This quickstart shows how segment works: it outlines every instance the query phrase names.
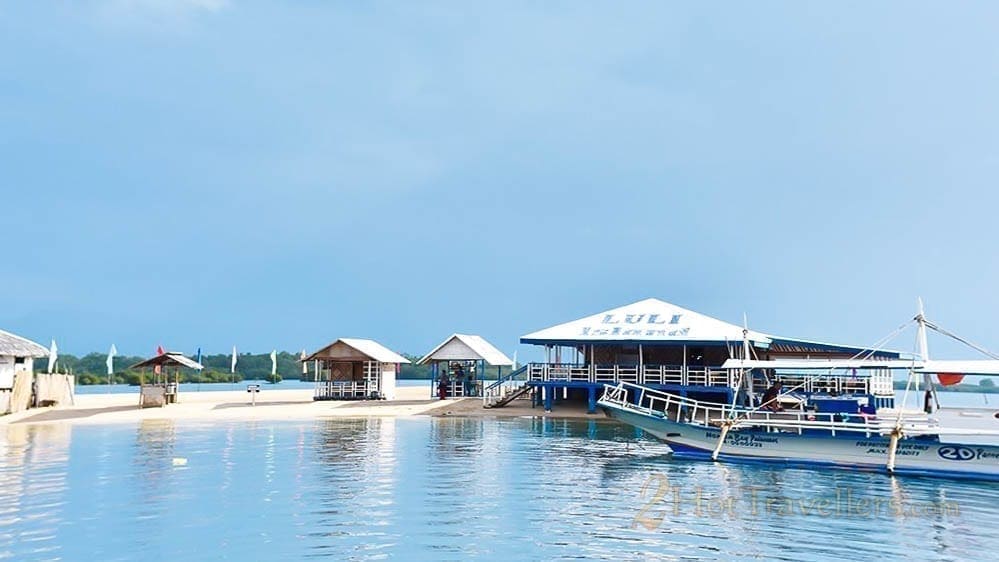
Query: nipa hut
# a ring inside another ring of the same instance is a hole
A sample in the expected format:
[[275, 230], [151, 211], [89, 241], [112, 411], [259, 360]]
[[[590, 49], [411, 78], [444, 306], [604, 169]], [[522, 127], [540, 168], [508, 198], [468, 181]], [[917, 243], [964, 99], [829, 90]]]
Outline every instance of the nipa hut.
[[314, 400], [335, 400], [394, 399], [396, 394], [396, 379], [402, 364], [410, 364], [407, 359], [370, 339], [350, 338], [340, 338], [310, 355], [304, 361], [314, 363], [316, 375], [316, 384]]
[[203, 369], [202, 365], [178, 352], [166, 352], [131, 366], [132, 370], [145, 371], [152, 368], [152, 378], [147, 382], [145, 373], [141, 374], [140, 396], [139, 407], [145, 407], [164, 406], [170, 403], [176, 403], [179, 395], [179, 372], [185, 368], [199, 371]]
[[[33, 365], [34, 359], [48, 356], [48, 350], [42, 346], [30, 340], [0, 329], [0, 414], [27, 408], [31, 397], [31, 381], [33, 374]], [[11, 399], [15, 394], [21, 396], [21, 399]]]

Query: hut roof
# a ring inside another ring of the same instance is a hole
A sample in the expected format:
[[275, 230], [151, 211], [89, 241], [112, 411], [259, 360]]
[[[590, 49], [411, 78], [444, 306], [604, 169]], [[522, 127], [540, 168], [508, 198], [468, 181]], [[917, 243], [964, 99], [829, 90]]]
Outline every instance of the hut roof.
[[487, 341], [480, 336], [455, 333], [446, 339], [418, 362], [418, 364], [424, 364], [433, 360], [483, 360], [491, 366], [513, 366], [513, 361]]
[[48, 350], [44, 347], [32, 341], [17, 335], [1, 330], [0, 331], [0, 355], [8, 356], [40, 358], [48, 356]]
[[411, 363], [407, 359], [383, 346], [377, 342], [369, 339], [353, 338], [340, 338], [307, 357], [306, 361], [315, 359], [335, 357], [328, 352], [339, 343], [350, 348], [364, 356], [381, 363], [397, 363], [406, 364]]
[[132, 369], [160, 366], [171, 366], [184, 367], [199, 370], [205, 368], [197, 362], [188, 358], [181, 353], [177, 352], [166, 352], [143, 361], [130, 367]]

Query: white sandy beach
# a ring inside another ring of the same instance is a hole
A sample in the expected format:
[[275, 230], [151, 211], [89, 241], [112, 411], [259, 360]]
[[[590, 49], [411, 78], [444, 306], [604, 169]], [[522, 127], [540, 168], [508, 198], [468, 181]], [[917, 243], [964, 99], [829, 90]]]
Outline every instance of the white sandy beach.
[[256, 396], [256, 405], [251, 405], [250, 394], [245, 391], [182, 392], [177, 403], [162, 407], [138, 408], [138, 394], [93, 394], [77, 395], [73, 406], [34, 409], [0, 418], [0, 423], [62, 423], [85, 424], [124, 423], [153, 419], [232, 420], [296, 420], [329, 417], [405, 416], [421, 414], [458, 402], [453, 400], [441, 401], [428, 400], [425, 388], [400, 388], [396, 400], [375, 402], [365, 401], [313, 401], [312, 389], [274, 390], [263, 390]]
[[486, 410], [478, 398], [440, 400], [428, 398], [426, 387], [398, 387], [395, 401], [313, 401], [312, 389], [264, 389], [257, 396], [255, 405], [251, 404], [250, 395], [245, 391], [181, 392], [178, 403], [155, 408], [138, 408], [138, 393], [118, 394], [91, 394], [77, 395], [72, 406], [33, 409], [15, 414], [0, 417], [0, 424], [101, 424], [130, 423], [155, 419], [215, 421], [252, 420], [282, 421], [340, 417], [411, 416], [418, 415], [491, 416], [604, 417], [600, 415], [587, 415], [578, 408], [560, 405], [554, 412], [546, 413], [540, 408], [531, 408], [529, 401], [523, 400], [501, 409]]

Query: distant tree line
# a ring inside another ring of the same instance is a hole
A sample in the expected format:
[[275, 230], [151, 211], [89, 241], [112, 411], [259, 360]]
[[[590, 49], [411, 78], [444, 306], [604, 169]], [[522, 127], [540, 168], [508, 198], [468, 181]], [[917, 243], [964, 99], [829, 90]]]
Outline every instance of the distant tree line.
[[[307, 374], [303, 375], [300, 354], [282, 351], [277, 354], [277, 377], [271, 380], [271, 364], [270, 353], [257, 354], [239, 353], [235, 373], [230, 373], [231, 356], [226, 354], [203, 355], [200, 363], [206, 368], [201, 372], [185, 369], [180, 372], [180, 382], [200, 383], [239, 382], [243, 380], [265, 380], [277, 382], [283, 379], [313, 380], [313, 365], [309, 364]], [[106, 354], [94, 352], [80, 357], [69, 354], [59, 353], [55, 371], [76, 375], [77, 385], [107, 384], [109, 380], [106, 365]], [[138, 385], [143, 378], [148, 381], [152, 374], [151, 368], [144, 373], [129, 368], [147, 358], [136, 356], [115, 356], [113, 382], [134, 385]], [[399, 379], [431, 379], [431, 368], [426, 365], [415, 365], [421, 357], [403, 354], [412, 363], [402, 365]], [[47, 369], [47, 358], [42, 358], [35, 361], [35, 372]], [[484, 378], [496, 378], [496, 368], [488, 368]], [[509, 368], [503, 367], [502, 374], [509, 373]]]
[[[937, 386], [938, 390], [953, 392], [993, 393], [999, 393], [999, 387], [996, 386], [994, 380], [990, 378], [983, 378], [977, 383], [973, 383], [967, 382], [949, 386]], [[907, 383], [905, 380], [896, 380], [893, 387], [897, 390], [905, 390]]]

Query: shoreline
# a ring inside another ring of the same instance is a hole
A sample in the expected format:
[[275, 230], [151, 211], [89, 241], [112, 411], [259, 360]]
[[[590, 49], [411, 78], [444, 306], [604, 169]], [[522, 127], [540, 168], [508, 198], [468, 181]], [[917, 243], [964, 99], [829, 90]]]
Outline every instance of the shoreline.
[[0, 417], [0, 425], [34, 425], [38, 424], [83, 425], [126, 424], [154, 420], [227, 421], [296, 421], [337, 418], [396, 417], [428, 416], [437, 417], [544, 417], [558, 419], [606, 419], [602, 413], [586, 414], [584, 405], [561, 404], [549, 413], [538, 407], [533, 409], [527, 400], [496, 409], [485, 409], [480, 398], [428, 399], [423, 387], [399, 387], [395, 401], [314, 401], [312, 389], [273, 389], [260, 392], [253, 406], [246, 391], [210, 391], [181, 393], [178, 403], [162, 407], [138, 408], [138, 394], [127, 393], [101, 394], [76, 394], [75, 405], [32, 409]]
[[[608, 419], [603, 413], [587, 414], [583, 403], [558, 403], [552, 412], [546, 412], [540, 407], [532, 407], [529, 400], [519, 400], [503, 408], [485, 409], [480, 398], [431, 399], [427, 397], [425, 388], [421, 386], [398, 387], [395, 401], [313, 401], [313, 389], [264, 389], [257, 395], [256, 405], [252, 405], [248, 393], [242, 390], [222, 390], [181, 392], [178, 403], [154, 408], [138, 408], [138, 393], [76, 394], [74, 405], [32, 409], [0, 417], [0, 425], [97, 425], [137, 423], [149, 420], [186, 420], [202, 422], [221, 421], [299, 421], [340, 418], [398, 417], [428, 416], [433, 417], [506, 418], [521, 417], [563, 419]], [[938, 413], [951, 424], [960, 427], [982, 422], [998, 413], [991, 407], [946, 407]]]

